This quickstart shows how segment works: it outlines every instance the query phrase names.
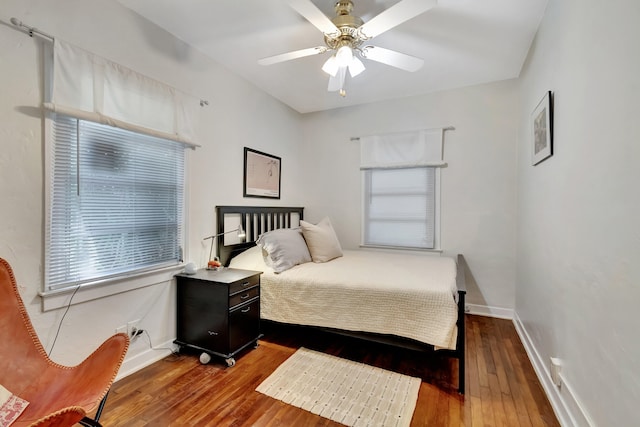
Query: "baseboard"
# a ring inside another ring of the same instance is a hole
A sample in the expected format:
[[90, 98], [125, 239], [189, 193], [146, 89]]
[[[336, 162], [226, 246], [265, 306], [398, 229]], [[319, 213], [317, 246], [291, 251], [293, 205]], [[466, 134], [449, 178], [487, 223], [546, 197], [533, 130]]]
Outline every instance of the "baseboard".
[[516, 313], [514, 313], [514, 325], [537, 375], [560, 423], [564, 427], [593, 427], [594, 425], [578, 400], [571, 386], [560, 373], [562, 384], [559, 388], [553, 382], [548, 367], [549, 364], [541, 357], [520, 319]]
[[115, 381], [122, 379], [164, 358], [172, 353], [171, 349], [176, 350], [177, 346], [173, 343], [173, 339], [164, 343], [159, 344], [155, 349], [147, 348], [143, 351], [126, 357], [120, 368]]
[[511, 309], [481, 305], [473, 304], [465, 304], [465, 312], [469, 314], [479, 315], [488, 317], [492, 317], [511, 320], [513, 317], [514, 311]]

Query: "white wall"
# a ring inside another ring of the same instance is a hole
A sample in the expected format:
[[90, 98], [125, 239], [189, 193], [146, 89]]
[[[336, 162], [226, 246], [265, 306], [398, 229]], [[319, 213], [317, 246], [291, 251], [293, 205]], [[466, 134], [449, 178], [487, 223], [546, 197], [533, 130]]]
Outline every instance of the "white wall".
[[[243, 146], [247, 146], [280, 156], [283, 160], [282, 204], [301, 204], [299, 181], [299, 115], [162, 30], [111, 0], [62, 0], [54, 2], [46, 0], [1, 0], [0, 20], [8, 23], [13, 16], [32, 26], [208, 101], [210, 105], [202, 109], [197, 141], [203, 148], [188, 152], [188, 258], [203, 265], [208, 255], [208, 246], [200, 244], [203, 237], [214, 233], [214, 206], [221, 204], [251, 204], [255, 199], [242, 199]], [[31, 319], [46, 349], [50, 349], [64, 309], [42, 313], [38, 293], [42, 288], [44, 211], [42, 122], [39, 107], [42, 101], [40, 43], [8, 25], [0, 24], [0, 201], [0, 256], [8, 260], [13, 267]], [[175, 337], [175, 286], [171, 281], [89, 302], [72, 305], [66, 317], [52, 355], [57, 362], [70, 365], [79, 362], [118, 327], [131, 320], [142, 319], [140, 326], [149, 332], [155, 346], [168, 346]], [[166, 353], [150, 351], [145, 339], [139, 339], [131, 346], [127, 359], [128, 369]]]
[[514, 308], [516, 176], [515, 168], [518, 109], [516, 80], [478, 86], [403, 99], [304, 115], [305, 201], [307, 220], [315, 221], [329, 215], [344, 248], [355, 248], [360, 244], [361, 200], [358, 142], [350, 142], [350, 137], [434, 127], [455, 126], [455, 131], [445, 132], [444, 157], [449, 166], [442, 170], [442, 222], [441, 227], [442, 247], [446, 254], [464, 253], [478, 285], [468, 290], [468, 303], [505, 309], [508, 313]]
[[[306, 219], [313, 221], [329, 214], [346, 248], [359, 244], [360, 204], [359, 148], [350, 136], [450, 125], [457, 127], [445, 137], [445, 160], [450, 164], [442, 173], [442, 245], [446, 254], [465, 253], [479, 287], [469, 290], [469, 303], [509, 309], [514, 307], [528, 346], [545, 370], [550, 356], [561, 357], [565, 384], [557, 397], [579, 424], [590, 417], [595, 425], [628, 425], [636, 418], [632, 405], [640, 399], [640, 344], [634, 339], [637, 322], [633, 310], [640, 296], [640, 273], [636, 259], [640, 251], [640, 233], [637, 220], [640, 195], [634, 185], [640, 180], [638, 108], [640, 64], [637, 47], [640, 6], [636, 1], [551, 0], [521, 79], [400, 100], [300, 116], [158, 28], [111, 1], [48, 0], [2, 0], [0, 18], [4, 23], [14, 16], [28, 24], [209, 101], [210, 105], [203, 109], [198, 141], [203, 147], [189, 154], [188, 259], [203, 264], [208, 248], [199, 239], [214, 232], [214, 207], [219, 204], [255, 204], [256, 200], [242, 198], [242, 146], [248, 146], [283, 157], [282, 199], [272, 204], [307, 206]], [[6, 25], [0, 25], [0, 222], [0, 255], [12, 264], [31, 317], [46, 348], [50, 347], [64, 310], [40, 312], [43, 256], [43, 145], [40, 113], [41, 77], [38, 42]], [[175, 335], [174, 288], [169, 282], [73, 306], [64, 321], [52, 358], [67, 365], [78, 361], [121, 325], [138, 317], [156, 345], [169, 344]], [[546, 89], [555, 91], [555, 155], [535, 168], [529, 162], [529, 114]], [[145, 342], [140, 340], [132, 346], [127, 360], [150, 360]]]
[[[550, 395], [566, 413], [566, 426], [574, 421], [579, 425], [620, 426], [637, 425], [640, 421], [637, 405], [640, 400], [640, 348], [637, 309], [640, 298], [640, 224], [638, 220], [640, 209], [640, 167], [639, 82], [640, 70], [639, 39], [640, 3], [636, 1], [551, 0], [522, 74], [518, 166], [518, 236], [516, 312], [527, 343], [545, 379], [551, 356], [562, 358], [564, 383], [560, 391], [550, 387]], [[547, 89], [555, 93], [554, 155], [536, 167], [530, 165], [530, 113]]]

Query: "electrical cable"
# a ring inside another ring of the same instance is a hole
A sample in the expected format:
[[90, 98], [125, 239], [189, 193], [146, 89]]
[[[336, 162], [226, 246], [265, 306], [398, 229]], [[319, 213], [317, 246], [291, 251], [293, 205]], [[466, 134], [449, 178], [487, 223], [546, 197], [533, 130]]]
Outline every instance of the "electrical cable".
[[73, 299], [76, 293], [79, 289], [81, 285], [79, 284], [78, 284], [72, 294], [67, 305], [66, 309], [58, 326], [57, 331], [55, 336], [50, 350], [49, 351], [48, 356], [50, 357], [51, 354], [55, 345], [62, 326], [64, 320], [70, 308]]
[[[62, 326], [64, 320], [72, 304], [73, 299], [75, 295], [79, 289], [81, 285], [78, 284], [72, 294], [67, 305], [64, 313], [59, 323], [51, 348], [48, 353], [48, 356], [50, 356], [54, 348]], [[149, 333], [145, 330], [138, 329], [133, 337], [136, 337], [142, 333], [146, 335], [149, 346], [150, 349], [156, 351], [169, 350], [173, 356], [178, 353], [177, 349], [166, 347], [153, 347]]]
[[171, 354], [174, 355], [178, 353], [178, 350], [173, 348], [165, 347], [153, 347], [150, 336], [146, 329], [141, 331], [146, 335], [149, 346], [150, 349], [156, 351], [167, 350], [171, 351]]

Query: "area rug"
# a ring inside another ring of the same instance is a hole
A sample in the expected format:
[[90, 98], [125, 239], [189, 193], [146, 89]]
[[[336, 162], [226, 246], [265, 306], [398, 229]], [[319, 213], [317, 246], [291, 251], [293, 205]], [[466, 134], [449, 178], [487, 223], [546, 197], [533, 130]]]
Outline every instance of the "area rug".
[[416, 404], [421, 380], [364, 364], [336, 357], [304, 348], [300, 348], [257, 387], [256, 391], [318, 415], [348, 426], [393, 426], [398, 427], [409, 426]]

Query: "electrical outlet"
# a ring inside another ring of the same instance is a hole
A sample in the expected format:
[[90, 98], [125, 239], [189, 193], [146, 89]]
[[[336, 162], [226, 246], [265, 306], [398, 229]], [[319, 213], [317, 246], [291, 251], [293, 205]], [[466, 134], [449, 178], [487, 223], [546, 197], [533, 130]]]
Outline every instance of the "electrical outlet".
[[128, 333], [126, 325], [119, 326], [121, 327], [116, 328], [115, 332], [118, 333]]
[[140, 319], [136, 319], [127, 323], [127, 333], [130, 338], [132, 338], [137, 334], [135, 334], [138, 329], [138, 325], [140, 321]]
[[142, 330], [144, 329], [134, 328], [131, 335], [130, 340], [132, 342], [134, 341], [141, 335], [146, 331]]

